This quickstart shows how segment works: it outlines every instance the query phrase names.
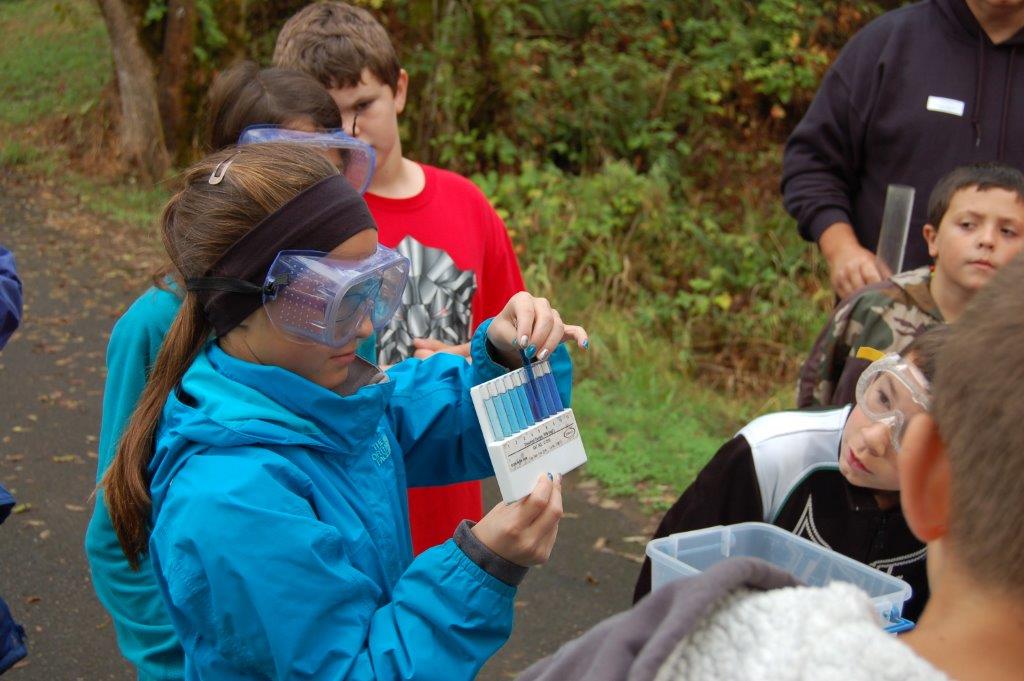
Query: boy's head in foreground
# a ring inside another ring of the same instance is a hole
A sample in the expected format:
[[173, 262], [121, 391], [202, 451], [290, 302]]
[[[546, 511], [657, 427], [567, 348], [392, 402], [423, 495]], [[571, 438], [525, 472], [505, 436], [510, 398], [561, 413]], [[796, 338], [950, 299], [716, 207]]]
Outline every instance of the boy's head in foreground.
[[929, 544], [928, 571], [933, 593], [945, 577], [956, 571], [990, 594], [1001, 594], [1020, 607], [1024, 602], [1024, 525], [1019, 514], [1024, 493], [1024, 271], [1024, 257], [1018, 257], [994, 276], [992, 285], [979, 292], [960, 319], [950, 330], [937, 356], [931, 413], [916, 416], [907, 429], [900, 453], [901, 500], [909, 526], [920, 539]]
[[923, 230], [930, 254], [935, 261], [935, 278], [942, 280], [942, 285], [952, 289], [961, 297], [969, 297], [989, 281], [997, 270], [1012, 260], [1024, 248], [1024, 174], [1009, 165], [985, 163], [958, 167], [940, 180], [931, 193], [928, 206], [928, 221]]
[[843, 430], [839, 459], [840, 472], [851, 484], [884, 492], [899, 490], [897, 463], [900, 441], [911, 418], [929, 409], [930, 384], [933, 377], [937, 353], [948, 331], [947, 326], [941, 324], [922, 331], [900, 355], [890, 354], [876, 361], [865, 370], [857, 384], [857, 402], [851, 411]]
[[276, 66], [304, 71], [312, 76], [324, 86], [337, 105], [341, 116], [343, 129], [354, 137], [374, 146], [380, 166], [401, 158], [397, 116], [404, 110], [408, 86], [408, 74], [401, 68], [394, 48], [383, 26], [367, 10], [340, 2], [324, 2], [309, 5], [290, 18], [281, 29], [276, 43], [273, 60]]

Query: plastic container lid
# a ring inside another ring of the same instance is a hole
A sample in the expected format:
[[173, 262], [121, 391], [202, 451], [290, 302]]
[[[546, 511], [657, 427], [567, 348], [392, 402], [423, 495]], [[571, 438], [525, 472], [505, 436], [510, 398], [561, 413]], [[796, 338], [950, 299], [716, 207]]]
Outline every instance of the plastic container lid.
[[901, 631], [913, 626], [901, 617], [904, 602], [911, 597], [912, 587], [902, 580], [772, 525], [758, 521], [727, 526], [718, 526], [676, 534], [649, 542], [646, 551], [652, 562], [652, 590], [677, 579], [702, 572], [720, 561], [733, 557], [752, 557], [764, 560], [792, 574], [807, 586], [824, 586], [834, 581], [849, 582], [859, 587], [868, 594], [875, 606], [883, 625], [890, 631]]

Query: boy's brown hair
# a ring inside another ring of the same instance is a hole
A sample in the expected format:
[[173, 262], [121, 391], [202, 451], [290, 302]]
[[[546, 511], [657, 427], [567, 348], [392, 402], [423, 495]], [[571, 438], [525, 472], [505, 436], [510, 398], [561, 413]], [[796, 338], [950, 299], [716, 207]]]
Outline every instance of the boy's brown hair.
[[938, 357], [934, 387], [932, 416], [937, 424], [951, 468], [951, 496], [949, 538], [960, 562], [979, 582], [1024, 597], [1024, 524], [1019, 516], [1024, 491], [1024, 305], [1024, 258], [1018, 256], [977, 293], [958, 322], [952, 326]]
[[949, 334], [949, 324], [940, 323], [929, 327], [918, 333], [908, 345], [899, 353], [902, 357], [907, 358], [920, 370], [930, 385], [934, 380], [938, 356]]
[[936, 184], [930, 195], [928, 205], [928, 223], [938, 230], [941, 222], [947, 211], [954, 195], [963, 189], [974, 188], [981, 192], [991, 189], [1000, 189], [1010, 192], [1016, 193], [1018, 201], [1024, 204], [1024, 175], [1016, 168], [1005, 164], [993, 162], [985, 162], [959, 166], [941, 178]]
[[395, 51], [385, 29], [367, 10], [341, 2], [323, 2], [308, 5], [289, 19], [279, 33], [273, 56], [274, 66], [298, 69], [310, 74], [328, 89], [354, 87], [360, 83], [363, 70], [368, 69], [375, 77], [395, 91], [401, 68]]

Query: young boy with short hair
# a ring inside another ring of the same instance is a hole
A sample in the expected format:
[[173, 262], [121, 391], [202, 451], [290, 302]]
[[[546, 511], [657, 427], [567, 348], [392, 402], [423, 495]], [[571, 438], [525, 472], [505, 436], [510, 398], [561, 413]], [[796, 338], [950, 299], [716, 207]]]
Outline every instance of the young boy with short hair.
[[[470, 181], [454, 173], [413, 161], [403, 156], [397, 118], [405, 108], [409, 80], [383, 26], [366, 10], [340, 2], [323, 2], [306, 6], [286, 22], [278, 37], [273, 59], [276, 66], [300, 69], [314, 76], [324, 85], [339, 106], [345, 131], [376, 148], [377, 168], [365, 199], [378, 225], [381, 244], [397, 249], [413, 262], [407, 296], [390, 327], [379, 335], [378, 354], [380, 364], [391, 365], [410, 356], [425, 357], [439, 350], [467, 355], [468, 342], [476, 325], [500, 311], [508, 299], [525, 286], [506, 227], [481, 191]], [[420, 552], [449, 538], [461, 519], [480, 520], [483, 504], [478, 481], [439, 488], [410, 488], [409, 496], [414, 552]]]
[[724, 561], [704, 574], [667, 584], [630, 610], [605, 621], [524, 672], [522, 681], [599, 681], [628, 678], [634, 681], [699, 681], [723, 679], [874, 681], [878, 679], [988, 681], [1019, 679], [1024, 666], [1024, 528], [1018, 513], [1024, 493], [1024, 431], [1020, 424], [1024, 399], [1024, 295], [1024, 256], [1019, 256], [995, 276], [948, 332], [937, 354], [931, 411], [914, 416], [906, 429], [898, 458], [902, 508], [910, 529], [927, 547], [931, 597], [914, 630], [897, 638], [883, 631], [867, 594], [839, 581], [822, 588], [783, 588], [793, 583], [769, 565], [746, 560]]
[[878, 354], [901, 351], [921, 330], [941, 322], [954, 322], [977, 291], [1024, 247], [1024, 176], [1018, 169], [1002, 164], [988, 163], [962, 166], [942, 177], [931, 193], [924, 236], [935, 265], [908, 271], [862, 289], [838, 305], [799, 372], [797, 408], [848, 404], [859, 374]]
[[[913, 620], [927, 599], [924, 545], [911, 534], [901, 512], [896, 464], [902, 430], [910, 417], [927, 410], [934, 358], [948, 329], [943, 325], [924, 331], [901, 355], [888, 354], [865, 371], [857, 388], [857, 404], [824, 411], [775, 413], [756, 418], [720, 449], [662, 519], [654, 538], [713, 526], [752, 521], [767, 522], [908, 581], [915, 592], [904, 615]], [[635, 587], [634, 601], [641, 599], [650, 589], [651, 564], [647, 559]]]

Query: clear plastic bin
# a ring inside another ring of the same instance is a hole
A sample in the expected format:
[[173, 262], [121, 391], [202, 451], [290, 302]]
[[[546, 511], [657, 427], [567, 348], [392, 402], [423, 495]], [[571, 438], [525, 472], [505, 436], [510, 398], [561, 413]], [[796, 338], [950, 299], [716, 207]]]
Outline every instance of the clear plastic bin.
[[886, 629], [894, 632], [905, 630], [913, 625], [901, 617], [903, 603], [911, 597], [912, 589], [906, 582], [770, 524], [751, 522], [727, 526], [718, 526], [676, 534], [649, 542], [646, 551], [652, 562], [652, 590], [682, 577], [695, 575], [730, 557], [752, 557], [762, 559], [792, 574], [803, 583], [810, 586], [823, 586], [834, 581], [849, 582], [861, 588], [870, 596]]

